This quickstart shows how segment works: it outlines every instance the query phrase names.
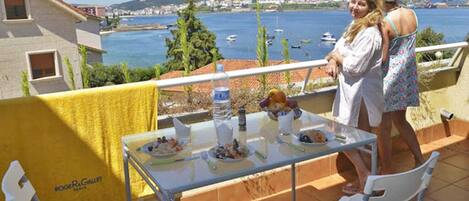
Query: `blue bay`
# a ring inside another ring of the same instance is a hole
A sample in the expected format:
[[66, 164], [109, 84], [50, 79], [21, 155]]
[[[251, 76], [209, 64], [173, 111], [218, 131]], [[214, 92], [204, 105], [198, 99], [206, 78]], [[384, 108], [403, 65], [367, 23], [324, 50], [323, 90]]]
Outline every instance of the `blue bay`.
[[[303, 11], [268, 13], [261, 13], [261, 21], [266, 27], [269, 34], [277, 36], [269, 48], [269, 59], [282, 59], [280, 39], [284, 37], [288, 39], [290, 45], [298, 45], [302, 39], [311, 39], [311, 43], [302, 45], [302, 49], [290, 49], [291, 59], [302, 61], [318, 59], [322, 58], [333, 48], [332, 44], [320, 42], [320, 38], [324, 32], [332, 32], [338, 39], [351, 19], [347, 11], [343, 10], [315, 10], [311, 11]], [[158, 63], [163, 63], [166, 59], [165, 37], [171, 37], [169, 30], [155, 30], [153, 31], [125, 32], [119, 32], [108, 35], [102, 36], [103, 47], [107, 52], [104, 56], [104, 64], [116, 64], [122, 62], [128, 62], [131, 67], [141, 67], [152, 66]], [[226, 59], [256, 59], [257, 29], [256, 15], [253, 11], [246, 13], [204, 13], [198, 15], [208, 29], [217, 35], [217, 45]], [[417, 9], [416, 12], [419, 18], [419, 30], [430, 26], [434, 31], [444, 33], [446, 43], [462, 41], [469, 31], [469, 9]], [[174, 24], [178, 16], [152, 16], [150, 17], [134, 17], [122, 22], [129, 24], [149, 24], [153, 23], [168, 24]], [[238, 35], [236, 42], [228, 42], [225, 38], [233, 34]], [[284, 32], [274, 33], [277, 28], [283, 29]]]

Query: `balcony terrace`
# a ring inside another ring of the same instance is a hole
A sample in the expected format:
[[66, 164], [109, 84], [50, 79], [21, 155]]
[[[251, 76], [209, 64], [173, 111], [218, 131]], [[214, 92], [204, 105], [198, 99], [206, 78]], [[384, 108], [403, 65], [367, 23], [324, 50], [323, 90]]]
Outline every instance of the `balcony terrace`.
[[[130, 133], [139, 133], [171, 126], [166, 115], [156, 116], [156, 106], [160, 107], [179, 106], [174, 101], [170, 104], [161, 100], [156, 104], [156, 94], [162, 94], [160, 98], [168, 95], [166, 89], [209, 82], [212, 74], [204, 74], [188, 77], [60, 93], [27, 98], [12, 99], [0, 101], [0, 135], [2, 139], [0, 143], [6, 149], [0, 156], [4, 162], [0, 163], [2, 172], [12, 160], [19, 159], [41, 200], [125, 200], [120, 138]], [[408, 118], [416, 131], [421, 148], [427, 158], [434, 149], [441, 153], [430, 187], [426, 194], [426, 201], [464, 201], [469, 197], [469, 59], [468, 61], [469, 46], [467, 42], [417, 48], [418, 53], [429, 53], [452, 50], [454, 57], [420, 64], [420, 77], [427, 78], [420, 87], [421, 107], [412, 108]], [[233, 180], [182, 193], [181, 200], [222, 201], [260, 200], [265, 201], [290, 200], [290, 168], [287, 166], [263, 173]], [[350, 164], [342, 154], [332, 154], [325, 157], [303, 162], [297, 165], [297, 200], [330, 201], [338, 200], [342, 195], [341, 186], [355, 177]], [[312, 61], [227, 72], [232, 80], [256, 77], [265, 74], [278, 74], [287, 71], [302, 71], [302, 81], [294, 80], [295, 84], [292, 97], [297, 100], [302, 109], [331, 119], [332, 100], [335, 94], [335, 86], [311, 89], [310, 85], [313, 69], [326, 65], [325, 59]], [[412, 169], [413, 163], [410, 153], [394, 131], [393, 134], [393, 169], [397, 172]], [[150, 190], [139, 177], [136, 172], [131, 172], [133, 200], [155, 200]], [[185, 122], [195, 122], [209, 118], [206, 110], [202, 109], [195, 113], [185, 114], [170, 114], [176, 115]], [[97, 177], [101, 178], [81, 188], [69, 187], [65, 185], [74, 179]], [[455, 119], [448, 121], [440, 116], [441, 107], [454, 113]], [[250, 90], [233, 89], [234, 94], [253, 93], [260, 84], [246, 87]], [[194, 91], [193, 101], [197, 103], [203, 102], [207, 95]], [[278, 82], [268, 77], [267, 80], [277, 87], [287, 87], [283, 82]], [[234, 100], [235, 105], [248, 104], [251, 98], [243, 101]], [[252, 111], [258, 103], [250, 103]], [[160, 92], [156, 93], [155, 82]]]

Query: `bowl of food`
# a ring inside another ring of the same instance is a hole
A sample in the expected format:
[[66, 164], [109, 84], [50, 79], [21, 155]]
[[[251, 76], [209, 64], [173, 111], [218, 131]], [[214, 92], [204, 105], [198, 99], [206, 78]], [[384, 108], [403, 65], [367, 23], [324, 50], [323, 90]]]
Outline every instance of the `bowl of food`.
[[297, 101], [289, 99], [287, 97], [283, 91], [277, 89], [273, 89], [269, 91], [268, 97], [260, 101], [259, 105], [262, 109], [262, 110], [267, 112], [269, 117], [273, 120], [278, 120], [278, 116], [284, 114], [285, 114], [293, 110], [294, 114], [294, 119], [298, 119], [301, 116], [302, 112], [298, 105]]
[[183, 147], [178, 142], [176, 139], [172, 138], [167, 139], [164, 135], [163, 137], [158, 137], [156, 141], [153, 141], [146, 144], [139, 148], [139, 150], [140, 150], [151, 155], [155, 157], [167, 157], [175, 155], [182, 150], [183, 150]]
[[216, 146], [211, 148], [208, 152], [209, 156], [210, 156], [220, 161], [225, 162], [237, 162], [242, 160], [248, 157], [252, 154], [251, 150], [248, 146], [239, 144], [237, 140], [235, 139], [234, 139], [232, 144], [227, 144], [223, 146]]
[[298, 140], [299, 141], [303, 144], [306, 145], [322, 145], [326, 144], [330, 141], [334, 139], [335, 138], [331, 135], [320, 130], [312, 129], [308, 130], [305, 130], [301, 131], [297, 134]]

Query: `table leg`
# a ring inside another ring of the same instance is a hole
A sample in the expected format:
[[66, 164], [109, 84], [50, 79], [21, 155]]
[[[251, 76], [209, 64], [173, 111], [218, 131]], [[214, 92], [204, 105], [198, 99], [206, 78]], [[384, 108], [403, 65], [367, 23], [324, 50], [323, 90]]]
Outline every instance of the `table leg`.
[[377, 143], [375, 142], [374, 141], [371, 145], [372, 152], [371, 155], [371, 173], [372, 175], [376, 175], [377, 173], [377, 160], [378, 156], [377, 149]]
[[124, 173], [125, 181], [126, 199], [128, 201], [132, 201], [131, 198], [130, 177], [129, 179], [129, 158], [127, 153], [125, 149], [125, 147], [123, 144], [123, 157]]
[[182, 193], [172, 194], [167, 192], [163, 192], [162, 195], [164, 201], [180, 201], [182, 196]]
[[294, 163], [292, 164], [291, 165], [291, 192], [292, 198], [291, 196], [291, 201], [296, 201], [296, 176], [295, 163]]

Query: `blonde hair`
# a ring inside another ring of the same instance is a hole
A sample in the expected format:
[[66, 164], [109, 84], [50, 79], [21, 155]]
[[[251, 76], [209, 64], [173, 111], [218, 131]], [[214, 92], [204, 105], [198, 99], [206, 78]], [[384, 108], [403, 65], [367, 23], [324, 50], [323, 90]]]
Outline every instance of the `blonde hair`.
[[362, 30], [369, 27], [377, 25], [380, 26], [383, 18], [383, 0], [366, 0], [367, 4], [370, 9], [370, 12], [365, 16], [359, 19], [357, 19], [348, 27], [346, 32], [344, 34], [344, 39], [345, 37], [347, 43], [352, 43], [358, 33]]

